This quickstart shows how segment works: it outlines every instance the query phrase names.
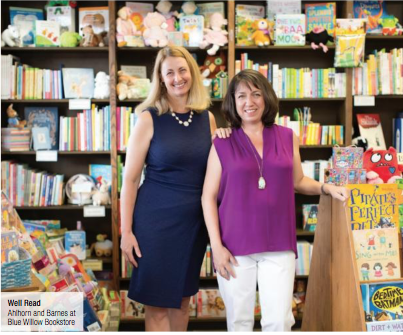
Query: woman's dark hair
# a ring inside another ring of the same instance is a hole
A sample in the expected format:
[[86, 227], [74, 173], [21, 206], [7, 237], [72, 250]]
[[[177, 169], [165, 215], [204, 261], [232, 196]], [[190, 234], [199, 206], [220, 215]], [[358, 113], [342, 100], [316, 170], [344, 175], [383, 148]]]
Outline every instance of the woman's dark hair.
[[262, 122], [266, 128], [274, 124], [275, 118], [279, 108], [279, 104], [278, 99], [272, 87], [266, 78], [258, 71], [248, 69], [240, 72], [234, 76], [229, 85], [228, 91], [224, 99], [222, 106], [222, 111], [225, 118], [230, 124], [231, 127], [237, 128], [241, 128], [242, 121], [237, 112], [235, 100], [235, 93], [239, 85], [242, 83], [246, 84], [250, 88], [253, 86], [261, 90], [265, 104], [265, 109], [262, 116]]

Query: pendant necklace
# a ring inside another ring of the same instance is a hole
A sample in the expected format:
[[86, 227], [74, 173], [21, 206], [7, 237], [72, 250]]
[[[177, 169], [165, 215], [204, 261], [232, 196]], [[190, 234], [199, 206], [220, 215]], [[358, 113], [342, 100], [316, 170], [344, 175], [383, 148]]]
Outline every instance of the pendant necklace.
[[[263, 176], [264, 152], [265, 151], [263, 150], [262, 154], [262, 165], [259, 164], [259, 161], [254, 150], [253, 151], [253, 146], [250, 139], [249, 139], [248, 135], [244, 132], [247, 139], [247, 141], [255, 157], [259, 170], [260, 176], [258, 182], [258, 189], [261, 190], [265, 189], [266, 185], [266, 182]], [[264, 148], [264, 144], [263, 147], [264, 150]]]
[[187, 121], [183, 121], [179, 119], [175, 112], [171, 112], [171, 114], [179, 123], [180, 124], [186, 127], [188, 127], [192, 121], [192, 119], [194, 112], [192, 111], [190, 111], [190, 115], [188, 120]]

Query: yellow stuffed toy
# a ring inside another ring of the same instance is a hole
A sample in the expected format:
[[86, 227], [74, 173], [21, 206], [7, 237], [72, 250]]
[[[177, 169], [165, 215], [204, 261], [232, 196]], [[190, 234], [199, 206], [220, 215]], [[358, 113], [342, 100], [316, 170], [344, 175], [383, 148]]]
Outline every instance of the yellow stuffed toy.
[[255, 45], [261, 47], [265, 46], [269, 46], [271, 42], [269, 28], [270, 24], [268, 20], [266, 19], [260, 19], [255, 21], [254, 21], [253, 25], [252, 25], [254, 29], [257, 29], [255, 31], [250, 38], [250, 39], [254, 41]]

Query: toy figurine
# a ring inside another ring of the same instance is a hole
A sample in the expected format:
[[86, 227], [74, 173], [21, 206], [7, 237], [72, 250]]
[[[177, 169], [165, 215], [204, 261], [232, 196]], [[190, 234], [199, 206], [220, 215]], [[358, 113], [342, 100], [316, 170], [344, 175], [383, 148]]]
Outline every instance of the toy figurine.
[[105, 238], [108, 236], [105, 234], [98, 234], [96, 238], [97, 238], [97, 242], [93, 244], [94, 249], [95, 247], [95, 252], [97, 257], [102, 257], [102, 256], [106, 257], [110, 257], [112, 254], [113, 242]]
[[328, 48], [326, 45], [328, 41], [333, 42], [334, 42], [334, 38], [328, 34], [327, 30], [322, 26], [314, 26], [314, 27], [311, 32], [306, 35], [306, 40], [311, 43], [311, 48], [315, 50], [319, 48], [322, 48], [324, 53], [328, 52]]
[[252, 34], [251, 39], [254, 40], [255, 45], [261, 47], [265, 46], [269, 46], [271, 42], [269, 27], [269, 21], [266, 19], [258, 19], [260, 20], [256, 20], [253, 24], [253, 27], [257, 30]]
[[20, 120], [19, 116], [18, 118], [18, 113], [13, 108], [13, 104], [10, 104], [7, 109], [8, 123], [8, 127], [12, 128], [13, 127], [20, 128], [18, 129], [23, 129], [27, 123], [26, 120]]
[[20, 36], [19, 31], [17, 27], [12, 25], [8, 25], [8, 27], [3, 31], [2, 36], [1, 46], [3, 47], [6, 45], [10, 47], [12, 47], [19, 46], [20, 38]]

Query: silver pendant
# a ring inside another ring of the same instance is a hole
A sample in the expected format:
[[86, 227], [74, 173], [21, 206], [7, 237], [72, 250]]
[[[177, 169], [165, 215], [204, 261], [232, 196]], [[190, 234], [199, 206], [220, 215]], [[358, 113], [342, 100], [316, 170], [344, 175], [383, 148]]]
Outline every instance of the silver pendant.
[[186, 125], [186, 127], [189, 126], [189, 122], [188, 121], [184, 121], [183, 123], [185, 127]]
[[266, 185], [265, 179], [261, 176], [258, 181], [258, 188], [261, 190], [265, 189]]

